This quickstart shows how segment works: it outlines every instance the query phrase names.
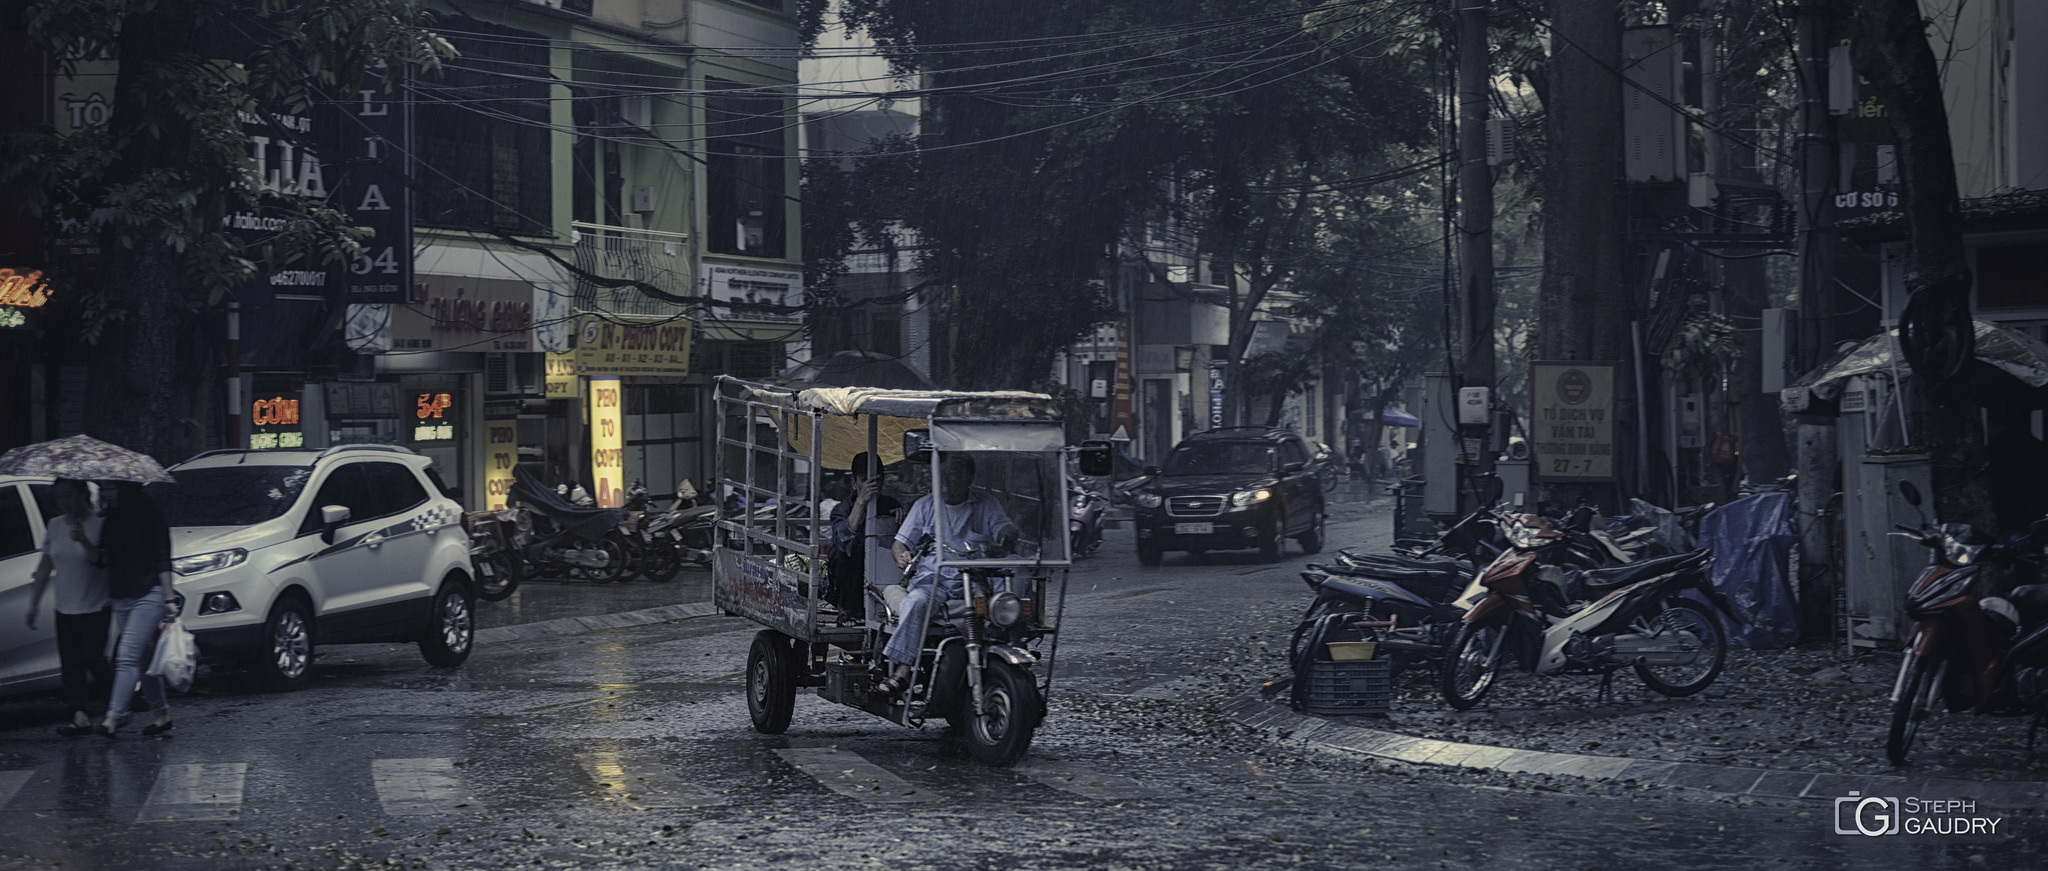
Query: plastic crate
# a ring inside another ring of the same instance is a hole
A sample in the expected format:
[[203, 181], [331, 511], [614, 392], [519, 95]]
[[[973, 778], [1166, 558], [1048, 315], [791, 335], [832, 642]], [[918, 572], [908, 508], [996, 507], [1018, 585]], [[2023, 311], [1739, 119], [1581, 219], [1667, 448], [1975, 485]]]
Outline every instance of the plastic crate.
[[1310, 666], [1304, 681], [1301, 708], [1306, 713], [1322, 715], [1382, 715], [1389, 712], [1394, 693], [1390, 673], [1390, 662], [1384, 659], [1359, 661], [1315, 660]]

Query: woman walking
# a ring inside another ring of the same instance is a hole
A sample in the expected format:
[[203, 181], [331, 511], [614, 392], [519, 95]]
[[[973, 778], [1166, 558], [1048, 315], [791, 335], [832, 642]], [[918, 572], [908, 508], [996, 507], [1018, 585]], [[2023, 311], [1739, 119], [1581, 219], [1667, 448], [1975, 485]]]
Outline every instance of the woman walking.
[[26, 623], [31, 630], [36, 629], [43, 592], [55, 577], [54, 622], [64, 698], [73, 711], [71, 722], [57, 728], [58, 734], [71, 738], [92, 733], [95, 718], [103, 714], [113, 677], [105, 653], [110, 621], [110, 597], [99, 548], [103, 519], [94, 515], [87, 483], [79, 480], [59, 479], [52, 489], [58, 513], [47, 522], [45, 549], [34, 572]]
[[102, 539], [115, 635], [114, 682], [106, 717], [96, 731], [112, 740], [126, 719], [139, 681], [144, 698], [157, 713], [155, 721], [141, 730], [145, 736], [167, 733], [173, 726], [161, 677], [143, 673], [152, 654], [161, 624], [178, 616], [182, 602], [173, 589], [168, 524], [140, 483], [116, 481], [110, 492], [114, 496], [106, 513]]

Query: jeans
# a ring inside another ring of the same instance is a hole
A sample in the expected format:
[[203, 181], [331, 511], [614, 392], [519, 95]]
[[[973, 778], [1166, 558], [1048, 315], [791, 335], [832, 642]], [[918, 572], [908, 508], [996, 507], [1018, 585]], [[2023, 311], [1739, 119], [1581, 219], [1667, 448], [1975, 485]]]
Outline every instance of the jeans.
[[884, 655], [891, 663], [915, 666], [920, 656], [929, 624], [930, 612], [935, 601], [941, 604], [953, 597], [959, 596], [961, 581], [955, 577], [948, 583], [919, 583], [910, 588], [900, 607], [898, 628], [884, 647]]
[[136, 599], [113, 599], [113, 623], [116, 642], [114, 658], [114, 682], [106, 718], [118, 723], [127, 717], [134, 692], [139, 680], [144, 697], [161, 716], [168, 716], [167, 700], [161, 677], [143, 674], [154, 654], [156, 637], [167, 610], [161, 586], [152, 586], [150, 592]]
[[72, 711], [98, 717], [103, 714], [112, 680], [112, 670], [106, 654], [111, 615], [110, 609], [84, 614], [55, 613], [54, 625], [59, 654], [63, 696]]

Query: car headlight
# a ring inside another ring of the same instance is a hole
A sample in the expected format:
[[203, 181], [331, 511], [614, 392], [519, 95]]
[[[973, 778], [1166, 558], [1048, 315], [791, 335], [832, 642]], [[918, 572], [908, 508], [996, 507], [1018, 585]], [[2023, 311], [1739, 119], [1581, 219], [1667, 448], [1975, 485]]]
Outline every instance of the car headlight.
[[236, 548], [177, 558], [171, 561], [171, 567], [177, 574], [186, 576], [208, 572], [223, 570], [240, 564], [246, 560], [248, 553], [245, 549]]
[[1142, 508], [1156, 508], [1163, 504], [1163, 499], [1158, 493], [1140, 492], [1133, 496], [1134, 504]]
[[1000, 591], [988, 600], [988, 619], [997, 626], [1008, 627], [1017, 623], [1022, 617], [1022, 600], [1016, 595], [1008, 591]]
[[1231, 504], [1236, 507], [1242, 507], [1265, 501], [1271, 497], [1271, 490], [1263, 489], [1235, 493], [1231, 498]]

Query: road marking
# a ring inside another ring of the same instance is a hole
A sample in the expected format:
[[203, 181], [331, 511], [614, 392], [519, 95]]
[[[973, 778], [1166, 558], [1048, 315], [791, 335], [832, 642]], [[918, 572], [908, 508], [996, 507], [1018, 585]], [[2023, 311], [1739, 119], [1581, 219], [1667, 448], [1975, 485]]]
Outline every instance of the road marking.
[[0, 807], [4, 807], [33, 775], [33, 769], [23, 769], [19, 770], [0, 771]]
[[393, 815], [417, 815], [474, 812], [481, 810], [479, 803], [468, 795], [451, 758], [391, 758], [372, 760], [373, 784], [386, 813]]
[[1114, 601], [1138, 597], [1139, 596], [1170, 591], [1174, 588], [1148, 588], [1120, 593], [1103, 597], [1105, 601]]
[[1108, 774], [1059, 762], [1028, 762], [1016, 766], [1013, 770], [1038, 783], [1084, 798], [1107, 801], [1121, 801], [1146, 798], [1159, 794], [1156, 790], [1132, 778]]
[[679, 777], [667, 766], [646, 757], [610, 752], [577, 753], [578, 760], [609, 798], [619, 800], [636, 809], [682, 809], [724, 804], [724, 800], [702, 790]]
[[938, 795], [922, 789], [863, 759], [857, 753], [829, 748], [786, 748], [775, 750], [783, 759], [837, 793], [869, 802], [920, 802], [938, 799]]
[[136, 818], [136, 823], [209, 820], [229, 820], [238, 818], [243, 800], [243, 787], [247, 771], [247, 763], [217, 763], [213, 764], [169, 764], [160, 767], [155, 781]]

